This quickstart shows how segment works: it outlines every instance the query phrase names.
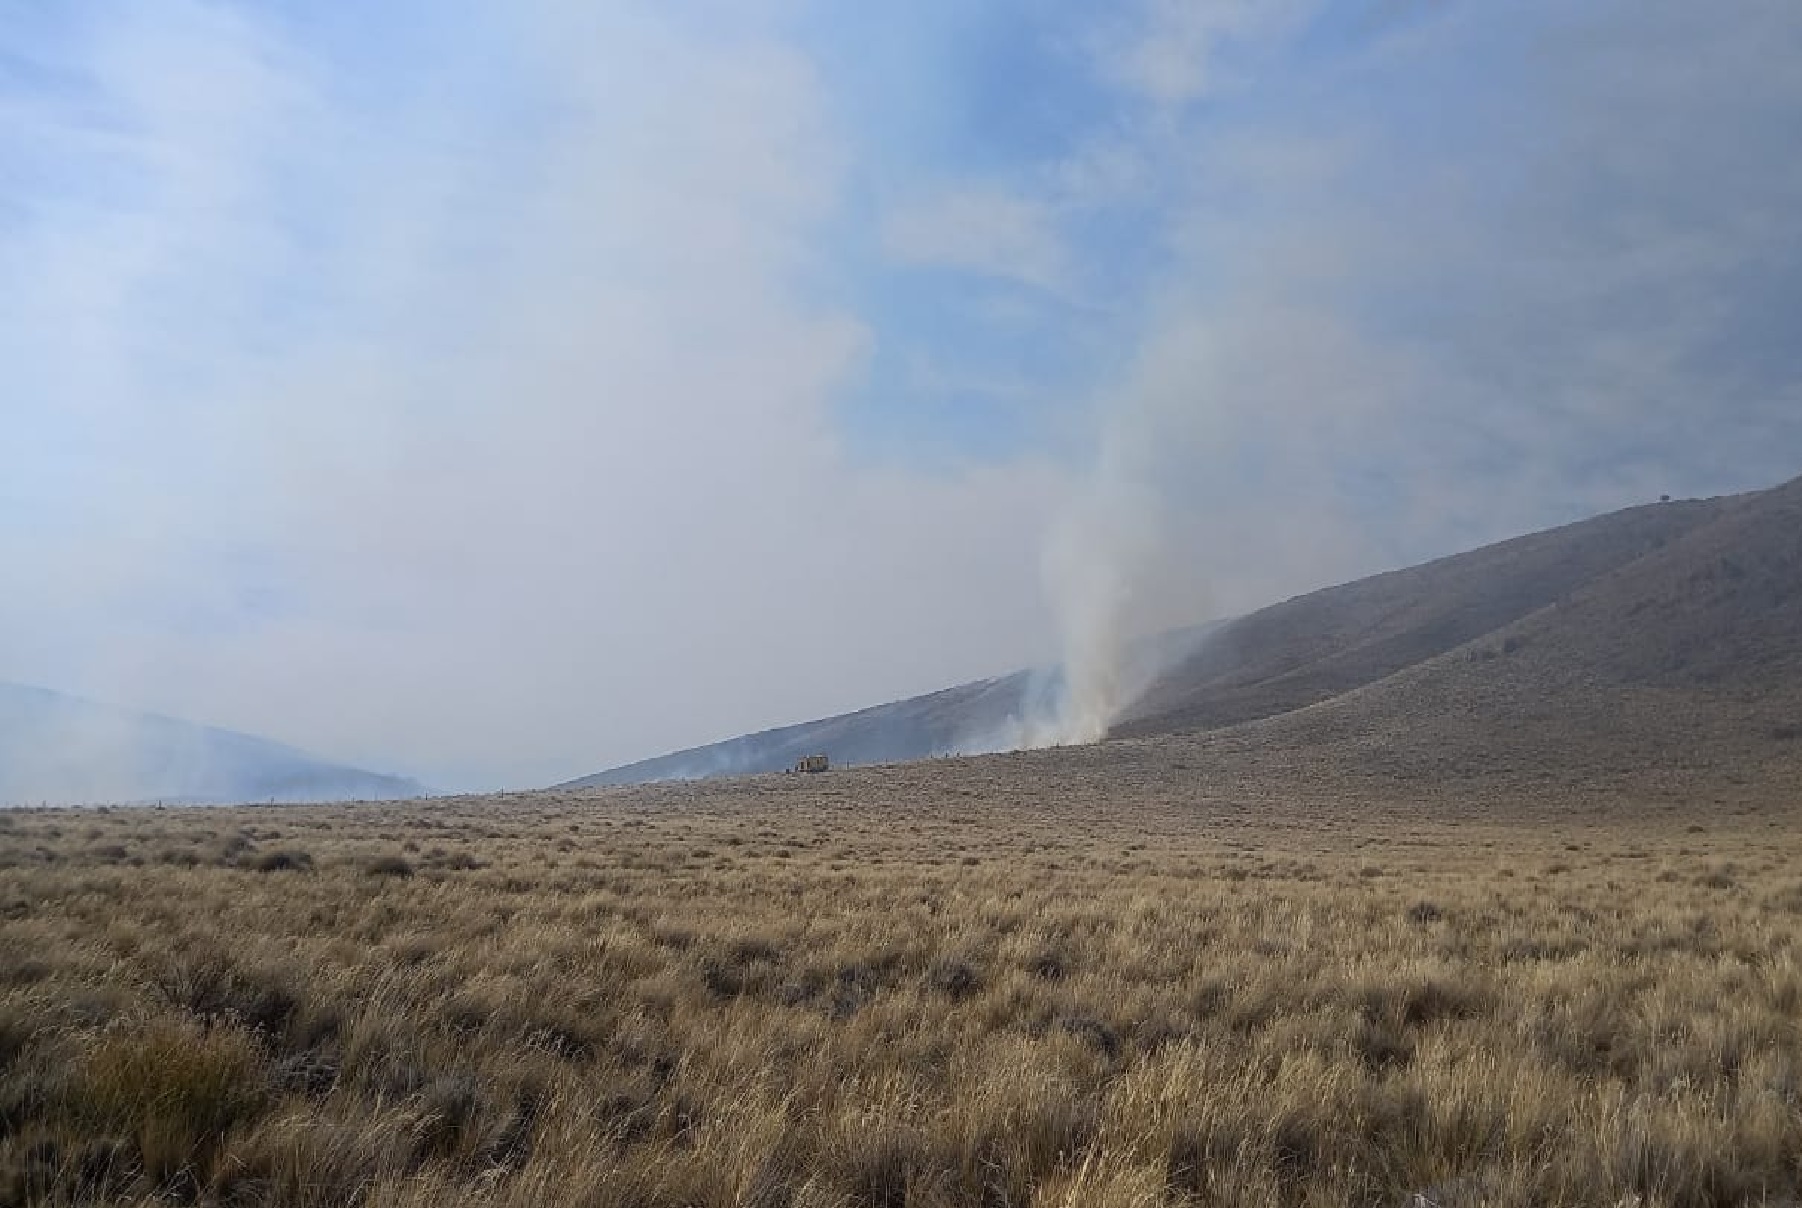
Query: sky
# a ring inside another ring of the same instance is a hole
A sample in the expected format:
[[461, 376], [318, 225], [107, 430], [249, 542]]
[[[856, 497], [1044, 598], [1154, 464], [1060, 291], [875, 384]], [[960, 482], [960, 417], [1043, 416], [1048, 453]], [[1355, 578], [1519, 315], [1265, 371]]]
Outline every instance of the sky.
[[1105, 6], [1050, 0], [872, 6], [790, 0], [404, 0], [378, 5], [210, 0], [0, 0], [0, 677], [253, 732], [449, 789], [539, 785], [672, 749], [1058, 659], [1091, 637], [1231, 615], [1304, 590], [1656, 497], [1749, 490], [1802, 474], [1802, 73], [1802, 8], [1791, 1], [1135, 0]]

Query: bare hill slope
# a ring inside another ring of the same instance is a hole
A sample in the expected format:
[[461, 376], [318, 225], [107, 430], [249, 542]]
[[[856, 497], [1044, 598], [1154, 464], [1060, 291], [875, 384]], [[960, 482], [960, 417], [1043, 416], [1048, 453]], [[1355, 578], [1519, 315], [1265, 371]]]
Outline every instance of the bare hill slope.
[[[1011, 749], [1028, 719], [1049, 717], [1062, 686], [1056, 671], [1020, 671], [830, 717], [766, 730], [638, 761], [555, 786], [559, 788], [582, 788], [782, 771], [803, 756], [824, 753], [837, 765], [892, 763]], [[1205, 641], [1213, 626], [1199, 626], [1173, 631], [1142, 642], [1129, 652], [1128, 676], [1145, 679]]]
[[1163, 675], [1114, 729], [1117, 737], [1225, 727], [1298, 709], [1378, 681], [1525, 618], [1587, 584], [1711, 523], [1729, 506], [1721, 500], [1652, 505], [1619, 512], [1302, 596], [1231, 622], [1195, 654]]
[[[1719, 502], [1711, 519], [1563, 595], [1518, 620], [1382, 679], [1310, 707], [1224, 731], [1212, 744], [1218, 754], [1262, 748], [1390, 773], [1438, 779], [1496, 775], [1561, 783], [1577, 770], [1596, 778], [1639, 779], [1650, 773], [1705, 777], [1723, 782], [1802, 778], [1802, 479], [1778, 488]], [[1166, 732], [1184, 732], [1189, 714], [1170, 713], [1161, 721]]]
[[[1169, 757], [1188, 766], [1200, 754], [1252, 775], [1308, 771], [1430, 778], [1481, 775], [1569, 780], [1644, 775], [1648, 770], [1705, 771], [1717, 778], [1802, 768], [1802, 483], [1801, 479], [1770, 491], [1633, 508], [1298, 597], [1153, 649], [1164, 667], [1109, 737], [1184, 748]], [[1022, 673], [819, 721], [751, 735], [614, 769], [571, 784], [596, 785], [777, 770], [816, 750], [843, 762], [888, 762], [996, 748], [982, 743], [1056, 689], [1055, 677]], [[1118, 772], [1133, 756], [1117, 745], [1108, 756]]]
[[1014, 723], [1048, 689], [1040, 677], [1021, 672], [823, 719], [771, 729], [631, 763], [557, 786], [561, 788], [580, 788], [780, 771], [790, 767], [802, 756], [823, 753], [839, 765], [898, 762], [993, 748], [988, 741]]

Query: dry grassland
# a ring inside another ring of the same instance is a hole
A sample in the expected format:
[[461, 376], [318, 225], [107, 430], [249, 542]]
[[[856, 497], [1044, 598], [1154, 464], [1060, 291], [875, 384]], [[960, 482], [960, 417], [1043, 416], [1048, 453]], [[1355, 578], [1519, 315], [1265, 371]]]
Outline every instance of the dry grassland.
[[1354, 803], [1124, 791], [1126, 800], [1066, 792], [1028, 763], [978, 762], [946, 770], [761, 779], [738, 785], [464, 799], [380, 807], [28, 812], [0, 816], [0, 1204], [709, 1206], [1332, 1205], [1703, 1205], [1791, 1203], [1802, 1181], [1802, 831], [1793, 803], [1702, 810], [1585, 807], [1533, 813], [1496, 802]]

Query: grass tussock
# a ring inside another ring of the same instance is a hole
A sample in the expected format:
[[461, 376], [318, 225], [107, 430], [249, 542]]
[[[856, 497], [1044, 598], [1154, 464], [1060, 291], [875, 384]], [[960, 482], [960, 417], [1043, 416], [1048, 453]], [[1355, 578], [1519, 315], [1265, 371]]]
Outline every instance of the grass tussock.
[[594, 1208], [902, 1208], [1203, 1205], [1633, 1205], [1648, 1208], [1794, 1203], [1802, 1184], [1802, 897], [1795, 872], [1802, 836], [1786, 806], [1719, 817], [1647, 816], [1622, 808], [1551, 819], [1384, 803], [1354, 817], [1345, 810], [1116, 803], [1108, 810], [996, 805], [1006, 794], [885, 797], [881, 781], [822, 778], [807, 785], [453, 801], [362, 809], [22, 812], [0, 816], [0, 1205], [579, 1205]]

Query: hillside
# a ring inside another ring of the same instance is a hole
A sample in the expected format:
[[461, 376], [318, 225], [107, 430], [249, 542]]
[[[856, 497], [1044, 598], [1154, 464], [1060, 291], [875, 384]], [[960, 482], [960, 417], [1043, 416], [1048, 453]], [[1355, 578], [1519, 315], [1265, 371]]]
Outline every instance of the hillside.
[[1003, 742], [1010, 726], [1034, 699], [1051, 690], [1040, 678], [1025, 672], [972, 683], [839, 716], [772, 729], [628, 764], [557, 787], [578, 788], [778, 771], [791, 767], [802, 756], [824, 752], [839, 765], [893, 762], [992, 749]]
[[[801, 756], [825, 752], [836, 765], [889, 763], [1014, 749], [1030, 720], [1049, 716], [1061, 689], [1057, 672], [1030, 670], [965, 684], [840, 715], [767, 730], [631, 763], [572, 781], [557, 788], [580, 788], [780, 771], [792, 767]], [[1205, 641], [1213, 626], [1180, 629], [1140, 643], [1131, 651], [1127, 682], [1151, 680], [1159, 668], [1176, 661]]]
[[[1221, 757], [1285, 751], [1368, 772], [1452, 782], [1476, 776], [1562, 783], [1579, 769], [1590, 779], [1628, 781], [1664, 775], [1721, 785], [1802, 781], [1802, 479], [1778, 488], [1720, 501], [1710, 518], [1513, 622], [1382, 679], [1313, 706], [1210, 735], [1205, 747]], [[1193, 732], [1191, 709], [1137, 722], [1142, 731]]]
[[[1802, 758], [1802, 524], [1802, 479], [1766, 492], [1636, 507], [1298, 597], [1229, 622], [1169, 636], [1141, 650], [1143, 691], [1109, 736], [1116, 739], [1201, 741], [1213, 757], [1272, 767], [1322, 759], [1375, 774], [1612, 776], [1689, 764], [1721, 771], [1725, 763], [1793, 768]], [[587, 786], [779, 770], [816, 751], [846, 763], [886, 762], [1004, 749], [1021, 721], [1056, 698], [1056, 675], [1023, 673], [701, 747], [570, 782]]]
[[0, 804], [135, 802], [159, 801], [188, 803], [332, 800], [415, 797], [425, 792], [417, 782], [331, 763], [266, 739], [164, 717], [108, 707], [38, 688], [0, 683]]
[[1209, 643], [1162, 675], [1113, 729], [1121, 737], [1222, 728], [1296, 710], [1375, 682], [1521, 620], [1594, 581], [1711, 524], [1731, 506], [1723, 500], [1666, 503], [1633, 508], [1298, 597], [1226, 624]]

